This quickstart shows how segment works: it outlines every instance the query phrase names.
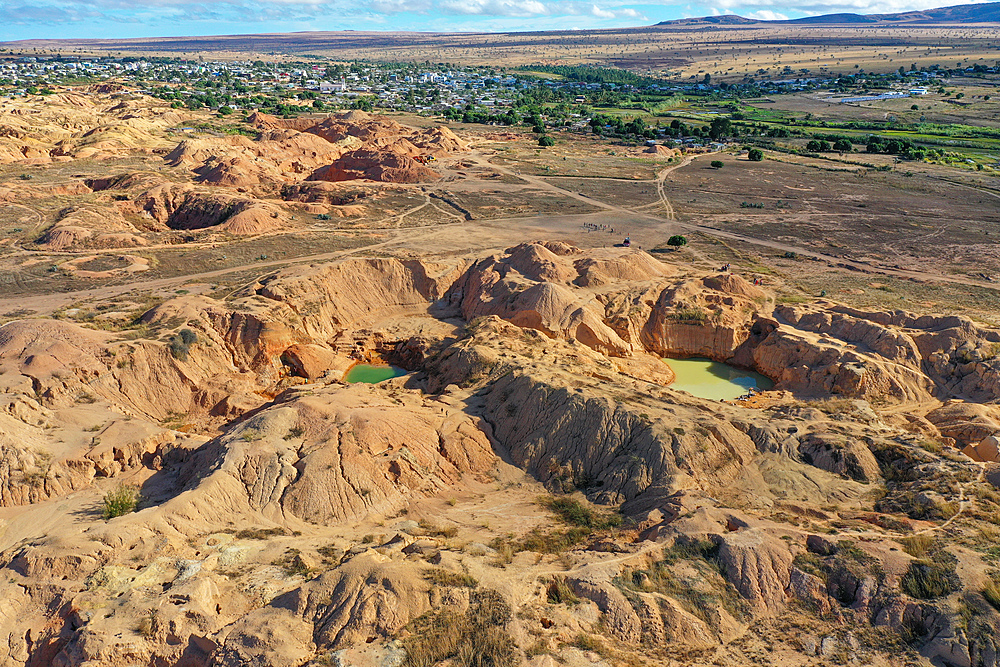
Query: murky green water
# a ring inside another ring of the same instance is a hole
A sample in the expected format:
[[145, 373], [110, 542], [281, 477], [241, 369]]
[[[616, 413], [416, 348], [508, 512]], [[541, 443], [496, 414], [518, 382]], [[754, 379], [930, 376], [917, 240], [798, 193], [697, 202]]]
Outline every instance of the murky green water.
[[345, 380], [349, 383], [377, 383], [406, 374], [404, 369], [392, 366], [376, 366], [365, 364], [357, 364], [351, 368], [345, 376]]
[[773, 382], [768, 378], [756, 372], [739, 369], [704, 358], [690, 358], [686, 359], [664, 359], [676, 375], [676, 379], [669, 387], [684, 391], [693, 395], [712, 400], [732, 400], [746, 393], [750, 387], [765, 390], [773, 388]]

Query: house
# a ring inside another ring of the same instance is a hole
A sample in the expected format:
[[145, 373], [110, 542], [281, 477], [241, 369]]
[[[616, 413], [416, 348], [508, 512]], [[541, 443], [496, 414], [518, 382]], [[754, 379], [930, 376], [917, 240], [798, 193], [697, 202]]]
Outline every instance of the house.
[[319, 85], [319, 89], [320, 93], [326, 94], [338, 92], [343, 92], [347, 90], [346, 84], [344, 81], [333, 83], [335, 82], [322, 81]]

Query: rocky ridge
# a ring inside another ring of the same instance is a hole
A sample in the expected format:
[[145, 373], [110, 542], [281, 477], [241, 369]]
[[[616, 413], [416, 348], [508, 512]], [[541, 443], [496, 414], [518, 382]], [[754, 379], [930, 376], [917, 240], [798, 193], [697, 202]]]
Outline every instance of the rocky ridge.
[[[992, 630], [1000, 618], [979, 591], [986, 568], [975, 538], [999, 508], [981, 462], [995, 456], [994, 331], [961, 319], [859, 311], [828, 302], [776, 307], [766, 292], [731, 274], [699, 275], [636, 250], [581, 250], [563, 243], [528, 243], [487, 256], [446, 261], [363, 259], [278, 271], [226, 301], [184, 295], [145, 313], [146, 338], [135, 338], [52, 320], [24, 320], [0, 327], [2, 506], [23, 508], [24, 521], [11, 514], [4, 541], [0, 664], [318, 665], [337, 658], [370, 665], [415, 650], [413, 623], [475, 617], [490, 602], [518, 660], [537, 662], [546, 652], [583, 665], [574, 636], [602, 632], [606, 655], [656, 661], [682, 659], [674, 647], [709, 652], [719, 664], [746, 664], [756, 636], [794, 646], [794, 660], [840, 655], [890, 664], [901, 641], [928, 660], [996, 665]], [[708, 401], [672, 389], [660, 355], [702, 355], [759, 370], [777, 382], [765, 409]], [[531, 499], [540, 493], [618, 508], [625, 522], [554, 550], [546, 540], [569, 539]], [[142, 487], [143, 507], [106, 522], [90, 513], [68, 522], [65, 513], [123, 481]], [[341, 375], [358, 358], [392, 360], [413, 372], [380, 385], [345, 385]], [[945, 521], [964, 533], [961, 549], [944, 540]]]

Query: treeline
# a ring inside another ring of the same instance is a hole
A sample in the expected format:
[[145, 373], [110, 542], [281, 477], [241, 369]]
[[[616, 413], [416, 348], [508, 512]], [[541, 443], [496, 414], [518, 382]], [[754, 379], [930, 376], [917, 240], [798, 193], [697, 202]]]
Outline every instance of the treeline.
[[625, 85], [640, 87], [661, 83], [661, 80], [636, 74], [627, 70], [614, 68], [608, 68], [584, 65], [543, 65], [539, 66], [522, 66], [517, 70], [544, 72], [558, 75], [568, 80], [586, 83]]

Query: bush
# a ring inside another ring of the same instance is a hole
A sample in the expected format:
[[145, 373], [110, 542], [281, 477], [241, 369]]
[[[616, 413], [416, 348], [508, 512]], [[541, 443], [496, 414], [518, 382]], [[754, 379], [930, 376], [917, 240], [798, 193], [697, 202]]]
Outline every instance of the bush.
[[762, 150], [755, 148], [748, 151], [748, 161], [761, 161], [765, 158]]
[[197, 342], [198, 338], [197, 334], [190, 329], [185, 328], [180, 330], [179, 334], [180, 338], [184, 345], [191, 345]]
[[723, 162], [719, 160], [713, 160], [710, 164], [711, 167], [716, 169], [720, 169], [724, 166], [724, 162]]
[[108, 520], [131, 513], [135, 510], [138, 499], [138, 491], [133, 487], [125, 485], [120, 485], [114, 490], [105, 495], [103, 501], [103, 519]]
[[840, 138], [835, 141], [833, 145], [833, 149], [839, 152], [843, 153], [852, 151], [853, 145], [851, 141], [845, 138]]
[[704, 322], [708, 320], [708, 313], [702, 308], [696, 306], [694, 307], [680, 307], [667, 315], [669, 319], [682, 322]]
[[544, 135], [538, 138], [538, 145], [542, 147], [549, 147], [554, 145], [554, 140], [550, 136]]
[[667, 245], [677, 247], [683, 246], [687, 244], [687, 239], [682, 235], [672, 235], [667, 241]]
[[479, 582], [473, 577], [465, 573], [459, 573], [439, 568], [425, 571], [424, 578], [428, 581], [439, 587], [470, 588], [476, 588]]
[[184, 342], [180, 336], [170, 338], [169, 347], [171, 355], [176, 359], [182, 361], [186, 361], [188, 357], [189, 347]]
[[547, 506], [552, 511], [565, 523], [569, 525], [601, 530], [620, 525], [621, 519], [619, 514], [601, 513], [597, 512], [576, 500], [569, 498], [556, 498], [548, 501]]
[[218, 108], [218, 113], [223, 116], [232, 114], [234, 111], [232, 107], [226, 105]]
[[536, 527], [524, 536], [519, 543], [512, 545], [509, 539], [498, 538], [493, 541], [490, 546], [499, 552], [498, 563], [502, 565], [511, 562], [514, 552], [525, 551], [546, 554], [561, 554], [578, 545], [588, 538], [593, 533], [590, 529], [583, 527], [574, 527], [567, 530], [545, 532]]
[[571, 606], [580, 603], [579, 598], [570, 586], [563, 578], [555, 577], [549, 584], [547, 588], [547, 601], [552, 604], [559, 604], [564, 603]]
[[464, 614], [448, 610], [433, 614], [426, 614], [413, 621], [408, 628], [412, 634], [403, 640], [403, 647], [406, 653], [405, 665], [409, 667], [431, 667], [454, 657], [454, 664], [470, 667], [513, 667], [518, 661], [516, 646], [505, 628], [512, 618], [510, 608], [499, 593], [492, 591], [473, 593], [468, 611]]
[[916, 560], [911, 563], [909, 568], [900, 581], [902, 591], [913, 598], [922, 599], [933, 599], [942, 597], [960, 589], [960, 582], [955, 572], [955, 562], [946, 562], [936, 559], [934, 560]]
[[934, 539], [932, 535], [924, 533], [900, 539], [900, 542], [905, 552], [915, 558], [924, 558], [931, 552], [934, 545]]

